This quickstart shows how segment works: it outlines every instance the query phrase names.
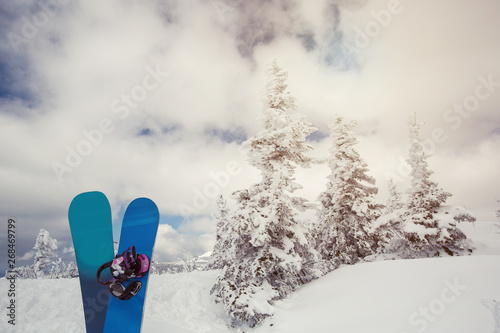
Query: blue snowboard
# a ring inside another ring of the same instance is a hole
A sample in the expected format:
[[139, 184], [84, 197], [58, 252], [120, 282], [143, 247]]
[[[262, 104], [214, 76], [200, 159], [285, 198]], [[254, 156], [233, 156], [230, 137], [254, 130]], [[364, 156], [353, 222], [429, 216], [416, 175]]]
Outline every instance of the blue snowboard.
[[[86, 332], [99, 333], [103, 332], [104, 324], [107, 311], [109, 296], [109, 291], [102, 287], [96, 280], [96, 273], [98, 268], [105, 262], [112, 260], [114, 256], [112, 232], [112, 228], [111, 211], [109, 203], [105, 195], [100, 192], [86, 192], [78, 195], [73, 199], [69, 208], [68, 216], [78, 269], [85, 318]], [[104, 276], [105, 279], [111, 280], [111, 273], [108, 277]]]
[[[159, 220], [159, 214], [158, 209], [154, 202], [146, 198], [138, 198], [131, 202], [127, 208], [123, 219], [119, 245], [118, 254], [122, 253], [132, 245], [135, 246], [137, 254], [145, 254], [151, 261]], [[136, 295], [128, 300], [120, 300], [114, 297], [110, 298], [104, 329], [104, 333], [139, 333], [141, 330], [143, 315], [144, 302], [145, 302], [149, 272], [144, 277], [132, 279], [122, 284], [126, 287], [129, 283], [137, 280], [142, 282], [142, 287]]]

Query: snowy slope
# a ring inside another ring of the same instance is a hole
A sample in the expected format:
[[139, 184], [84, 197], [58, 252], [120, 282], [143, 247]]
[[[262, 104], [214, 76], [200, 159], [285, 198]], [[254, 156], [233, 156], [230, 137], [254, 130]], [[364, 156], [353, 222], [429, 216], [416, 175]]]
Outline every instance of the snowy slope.
[[[226, 318], [222, 306], [215, 304], [209, 292], [218, 275], [217, 271], [171, 274], [151, 276], [150, 280], [143, 332], [189, 333], [194, 332], [255, 332], [259, 333], [326, 332], [476, 332], [494, 332], [495, 323], [493, 313], [481, 302], [485, 299], [500, 299], [500, 224], [483, 222], [469, 225], [462, 228], [474, 242], [477, 248], [475, 256], [376, 262], [343, 267], [318, 280], [308, 284], [285, 300], [277, 303], [275, 316], [255, 330], [230, 329], [225, 326]], [[17, 332], [63, 332], [68, 333], [85, 332], [78, 279], [64, 279], [60, 280], [16, 280], [16, 296]], [[4, 313], [0, 326], [0, 332], [11, 332]], [[0, 278], [0, 290], [8, 291], [8, 281]], [[0, 297], [0, 308], [6, 309], [8, 298]]]
[[472, 256], [468, 257], [422, 260], [389, 261], [363, 264], [343, 268], [305, 287], [289, 299], [282, 302], [273, 320], [275, 324], [273, 329], [264, 329], [259, 332], [303, 332], [307, 331], [322, 332], [336, 331], [342, 332], [417, 332], [427, 328], [427, 332], [493, 332], [493, 317], [487, 308], [480, 303], [484, 299], [496, 298], [500, 300], [500, 256]]

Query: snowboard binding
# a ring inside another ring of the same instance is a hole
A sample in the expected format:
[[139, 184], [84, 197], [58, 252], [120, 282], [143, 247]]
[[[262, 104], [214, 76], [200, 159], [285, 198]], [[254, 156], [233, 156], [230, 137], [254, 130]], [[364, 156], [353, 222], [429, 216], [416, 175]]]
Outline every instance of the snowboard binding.
[[[101, 265], [98, 270], [96, 275], [98, 283], [102, 285], [107, 286], [111, 294], [115, 297], [121, 300], [128, 300], [137, 294], [142, 287], [142, 283], [139, 281], [133, 281], [125, 288], [122, 283], [130, 279], [143, 277], [149, 271], [149, 260], [147, 256], [142, 254], [137, 255], [136, 251], [134, 246], [131, 246], [121, 254], [116, 256], [113, 260]], [[103, 270], [108, 268], [110, 269], [113, 279], [112, 281], [101, 281], [100, 276]]]

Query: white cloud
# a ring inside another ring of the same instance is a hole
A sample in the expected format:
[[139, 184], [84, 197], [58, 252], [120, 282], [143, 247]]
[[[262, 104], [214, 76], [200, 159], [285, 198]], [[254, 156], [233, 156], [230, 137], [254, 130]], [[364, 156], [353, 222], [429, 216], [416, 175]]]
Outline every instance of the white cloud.
[[34, 257], [35, 253], [34, 251], [31, 251], [27, 252], [18, 259], [18, 260], [22, 261], [27, 260], [32, 260]]
[[[174, 261], [178, 259], [185, 259], [187, 255], [200, 255], [212, 250], [214, 245], [215, 237], [213, 233], [213, 222], [206, 220], [206, 222], [212, 225], [210, 233], [201, 233], [197, 232], [193, 233], [189, 233], [179, 232], [175, 230], [168, 224], [160, 224], [156, 239], [154, 253], [154, 260], [161, 261]], [[206, 227], [202, 225], [202, 229], [206, 229]], [[194, 229], [186, 228], [190, 231]]]

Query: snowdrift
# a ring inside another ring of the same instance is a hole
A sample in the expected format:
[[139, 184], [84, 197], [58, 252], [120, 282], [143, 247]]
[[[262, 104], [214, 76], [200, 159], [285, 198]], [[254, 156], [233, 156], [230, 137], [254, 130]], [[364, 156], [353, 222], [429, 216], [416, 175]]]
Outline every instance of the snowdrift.
[[341, 268], [322, 278], [304, 287], [290, 298], [280, 303], [273, 319], [273, 329], [264, 328], [259, 332], [429, 332], [493, 332], [494, 318], [491, 312], [481, 303], [485, 299], [500, 299], [500, 256], [471, 256], [467, 257], [403, 260], [360, 264]]

